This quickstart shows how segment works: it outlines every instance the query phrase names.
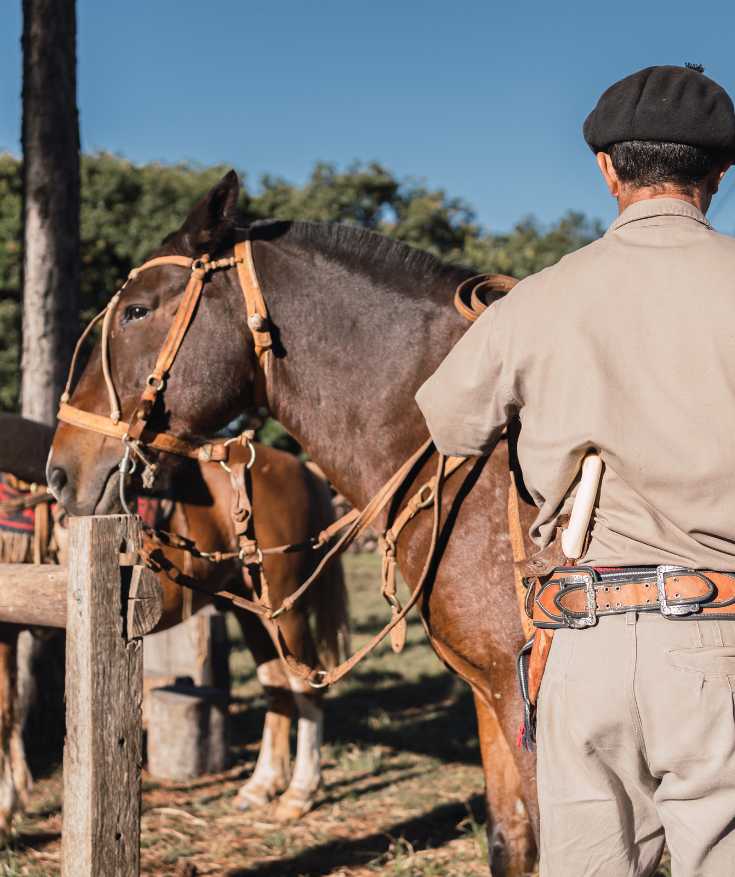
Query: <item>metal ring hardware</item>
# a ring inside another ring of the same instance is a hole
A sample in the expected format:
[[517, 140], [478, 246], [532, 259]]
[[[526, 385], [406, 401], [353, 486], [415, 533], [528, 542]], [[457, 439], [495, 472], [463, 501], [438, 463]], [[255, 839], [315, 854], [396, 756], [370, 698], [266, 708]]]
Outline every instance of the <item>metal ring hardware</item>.
[[165, 380], [162, 378], [157, 378], [155, 374], [150, 374], [146, 380], [146, 384], [157, 392], [159, 392], [164, 388], [165, 384]]
[[[263, 554], [262, 550], [258, 547], [255, 553], [255, 563], [262, 566], [263, 560]], [[239, 551], [238, 556], [239, 560], [244, 563], [246, 557], [250, 556], [244, 548]]]
[[[311, 688], [318, 689], [322, 689], [328, 687], [328, 682], [323, 681], [319, 682], [309, 679], [308, 682]], [[322, 680], [326, 679], [327, 675], [327, 671], [323, 670], [316, 670], [317, 678]]]
[[434, 484], [428, 482], [421, 486], [421, 487], [417, 494], [418, 501], [416, 508], [421, 509], [428, 507], [433, 502], [434, 496]]

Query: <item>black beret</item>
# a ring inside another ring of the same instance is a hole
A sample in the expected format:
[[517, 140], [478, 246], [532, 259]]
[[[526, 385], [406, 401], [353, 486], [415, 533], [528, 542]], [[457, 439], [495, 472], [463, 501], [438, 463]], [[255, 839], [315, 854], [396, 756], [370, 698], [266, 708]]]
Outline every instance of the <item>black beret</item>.
[[606, 90], [584, 123], [583, 131], [585, 139], [594, 152], [604, 151], [613, 143], [632, 140], [669, 142], [694, 146], [723, 153], [735, 159], [735, 113], [732, 100], [723, 88], [696, 68], [673, 66], [652, 66], [639, 71], [619, 81]]

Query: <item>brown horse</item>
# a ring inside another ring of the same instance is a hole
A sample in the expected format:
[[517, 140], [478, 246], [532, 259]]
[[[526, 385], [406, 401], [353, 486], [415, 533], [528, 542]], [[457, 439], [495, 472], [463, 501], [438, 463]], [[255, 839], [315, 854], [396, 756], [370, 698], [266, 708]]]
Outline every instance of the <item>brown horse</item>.
[[[270, 411], [297, 439], [351, 503], [361, 508], [426, 438], [426, 427], [413, 398], [420, 384], [434, 370], [468, 326], [451, 305], [451, 292], [472, 273], [362, 229], [325, 223], [272, 222], [237, 228], [238, 179], [232, 171], [196, 205], [180, 229], [166, 240], [156, 254], [227, 256], [235, 241], [250, 237], [254, 264], [269, 312], [274, 348], [270, 368], [263, 372], [244, 314], [242, 292], [234, 269], [212, 273], [149, 425], [196, 443], [214, 432], [265, 394]], [[515, 657], [523, 638], [515, 587], [506, 511], [510, 468], [508, 447], [503, 441], [490, 456], [472, 461], [449, 478], [443, 492], [443, 524], [435, 567], [420, 609], [430, 641], [440, 658], [471, 685], [475, 698], [489, 807], [490, 860], [494, 874], [524, 875], [533, 865], [536, 804], [534, 757], [515, 748], [523, 709], [515, 677]], [[177, 309], [188, 273], [180, 267], [166, 264], [140, 273], [123, 291], [110, 326], [109, 351], [124, 418], [130, 419]], [[48, 468], [50, 486], [74, 513], [104, 513], [115, 507], [120, 441], [61, 423], [57, 431]], [[430, 542], [430, 515], [418, 515], [398, 547], [401, 572], [412, 587], [416, 582]], [[105, 416], [109, 412], [97, 348], [71, 399], [76, 406]], [[430, 459], [415, 472], [417, 486], [434, 474]], [[531, 509], [523, 506], [524, 523], [530, 523]]]
[[[289, 673], [278, 658], [269, 632], [257, 617], [243, 610], [234, 609], [246, 643], [256, 662], [257, 674], [266, 694], [267, 707], [260, 751], [253, 774], [240, 790], [235, 803], [241, 809], [251, 809], [280, 796], [274, 814], [279, 820], [296, 818], [312, 808], [321, 779], [320, 750], [323, 720], [322, 696]], [[315, 531], [327, 527], [334, 518], [329, 487], [325, 480], [290, 454], [258, 444], [253, 475], [253, 495], [258, 506], [254, 522], [264, 546], [304, 541]], [[231, 490], [229, 476], [219, 465], [190, 463], [177, 470], [167, 493], [175, 501], [166, 529], [191, 541], [201, 552], [230, 551], [237, 545], [230, 514]], [[168, 628], [210, 601], [212, 593], [226, 587], [248, 595], [249, 582], [243, 592], [242, 568], [237, 561], [213, 564], [189, 552], [147, 540], [147, 548], [162, 567], [159, 577], [163, 592], [163, 614], [157, 630]], [[291, 619], [286, 637], [303, 659], [330, 665], [338, 661], [348, 637], [347, 604], [341, 565], [326, 571], [310, 603]], [[0, 831], [7, 831], [14, 811], [25, 803], [30, 780], [14, 706], [15, 672], [15, 643], [19, 628], [0, 624]], [[267, 556], [264, 562], [273, 596], [280, 601], [293, 592], [303, 578], [313, 570], [317, 559], [314, 552]], [[8, 415], [1, 424], [9, 430], [4, 435], [31, 434], [34, 441], [45, 435], [43, 425]], [[50, 433], [34, 467], [26, 456], [23, 473], [37, 482], [43, 475], [51, 438]], [[291, 769], [289, 729], [293, 716], [298, 716], [295, 763]], [[63, 546], [65, 541], [63, 528], [56, 528], [55, 539]], [[198, 589], [182, 588], [181, 579]], [[0, 452], [0, 470], [7, 464]]]
[[[321, 780], [320, 755], [323, 720], [322, 692], [315, 691], [287, 670], [276, 654], [269, 624], [246, 610], [232, 607], [253, 657], [268, 703], [259, 757], [252, 775], [239, 791], [235, 804], [242, 810], [260, 806], [280, 795], [275, 817], [284, 820], [299, 817], [312, 808]], [[326, 528], [334, 518], [328, 482], [290, 454], [258, 444], [252, 476], [255, 528], [262, 546], [304, 542], [316, 531]], [[202, 552], [232, 551], [238, 545], [230, 513], [232, 497], [229, 475], [216, 464], [187, 463], [175, 472], [172, 494], [176, 501], [167, 530], [189, 539]], [[237, 560], [214, 564], [185, 550], [147, 541], [147, 549], [162, 568], [159, 577], [163, 590], [163, 615], [157, 631], [181, 622], [188, 599], [194, 596], [188, 613], [212, 601], [210, 594], [226, 588], [252, 598], [253, 586]], [[283, 634], [303, 660], [329, 666], [337, 662], [348, 637], [347, 600], [341, 565], [325, 572], [311, 600], [290, 620]], [[314, 551], [267, 555], [263, 561], [272, 599], [279, 602], [294, 592], [299, 583], [314, 570], [318, 557]], [[296, 758], [291, 772], [289, 735], [292, 716], [298, 715]], [[231, 462], [246, 461], [248, 453], [245, 449], [235, 449]], [[183, 583], [199, 589], [192, 593]], [[314, 637], [309, 621], [314, 616]]]

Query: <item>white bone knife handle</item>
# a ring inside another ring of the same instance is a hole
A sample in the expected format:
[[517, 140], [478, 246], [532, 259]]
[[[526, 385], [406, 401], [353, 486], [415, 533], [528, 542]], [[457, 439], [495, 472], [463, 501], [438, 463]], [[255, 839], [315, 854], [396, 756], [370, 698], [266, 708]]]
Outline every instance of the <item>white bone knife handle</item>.
[[564, 554], [568, 559], [576, 561], [582, 554], [597, 494], [602, 472], [602, 461], [599, 455], [593, 452], [587, 454], [582, 463], [582, 471], [580, 480], [573, 504], [568, 527], [562, 532], [562, 547]]

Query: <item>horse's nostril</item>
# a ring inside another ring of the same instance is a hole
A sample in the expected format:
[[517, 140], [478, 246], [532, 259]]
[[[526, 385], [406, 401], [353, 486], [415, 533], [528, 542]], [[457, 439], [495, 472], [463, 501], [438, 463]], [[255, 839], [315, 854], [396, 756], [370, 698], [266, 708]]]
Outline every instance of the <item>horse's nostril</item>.
[[58, 499], [61, 492], [67, 483], [67, 476], [65, 470], [60, 467], [56, 466], [51, 469], [48, 478], [48, 486]]

